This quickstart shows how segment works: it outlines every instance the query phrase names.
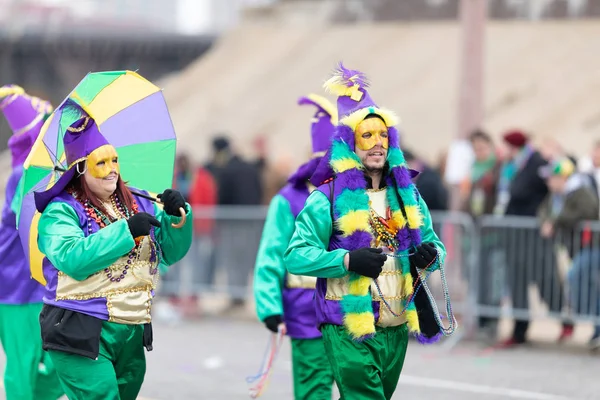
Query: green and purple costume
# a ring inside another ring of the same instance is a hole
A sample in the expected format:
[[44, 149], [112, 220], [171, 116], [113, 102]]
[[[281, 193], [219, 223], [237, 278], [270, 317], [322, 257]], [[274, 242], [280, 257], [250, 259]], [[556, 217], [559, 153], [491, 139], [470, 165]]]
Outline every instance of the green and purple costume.
[[[40, 322], [44, 349], [48, 351], [63, 387], [70, 400], [136, 400], [143, 381], [146, 367], [144, 347], [150, 352], [152, 345], [151, 309], [158, 276], [158, 264], [170, 265], [182, 259], [191, 245], [192, 235], [191, 206], [187, 205], [187, 221], [180, 230], [170, 225], [179, 222], [180, 218], [169, 215], [155, 204], [144, 198], [134, 195], [137, 209], [129, 210], [118, 196], [111, 197], [112, 205], [106, 205], [108, 215], [95, 208], [78, 193], [67, 189], [75, 174], [76, 164], [99, 147], [108, 144], [93, 121], [78, 132], [67, 131], [64, 141], [68, 166], [74, 165], [46, 192], [35, 193], [36, 206], [41, 215], [38, 227], [38, 246], [44, 255], [43, 268], [46, 285]], [[127, 221], [136, 211], [152, 214], [160, 223], [160, 227], [152, 228], [149, 235], [134, 239]]]
[[6, 186], [5, 199], [0, 222], [0, 340], [6, 356], [6, 363], [4, 371], [4, 389], [7, 400], [55, 400], [62, 396], [63, 392], [49, 357], [43, 352], [39, 322], [39, 315], [42, 308], [43, 287], [30, 277], [30, 268], [18, 235], [16, 223], [16, 213], [10, 205], [18, 202], [19, 193], [18, 186], [23, 173], [22, 165], [35, 141], [46, 118], [51, 112], [52, 108], [50, 104], [39, 99], [26, 95], [21, 87], [9, 85], [0, 88], [0, 106], [13, 132], [8, 144], [12, 159], [12, 171]]
[[294, 399], [299, 400], [313, 400], [330, 399], [332, 394], [333, 378], [331, 368], [326, 356], [321, 335], [317, 325], [314, 301], [316, 279], [311, 277], [287, 274], [283, 257], [293, 233], [295, 220], [310, 193], [308, 181], [328, 146], [334, 129], [332, 111], [333, 106], [320, 96], [310, 95], [299, 100], [299, 104], [311, 104], [317, 107], [312, 126], [312, 142], [313, 158], [301, 167], [290, 178], [287, 184], [271, 201], [263, 230], [255, 267], [254, 290], [257, 314], [261, 321], [282, 316], [292, 343], [292, 354], [294, 385]]
[[[410, 179], [415, 175], [407, 168], [400, 146], [393, 114], [376, 106], [366, 91], [364, 74], [341, 67], [328, 83], [329, 87], [337, 86], [339, 123], [329, 152], [311, 179], [318, 187], [310, 196], [296, 219], [294, 232], [284, 259], [290, 273], [317, 277], [315, 307], [326, 350], [341, 397], [346, 400], [391, 400], [402, 369], [407, 348], [409, 331], [422, 343], [436, 342], [442, 334], [426, 294], [421, 290], [413, 291], [422, 275], [416, 268], [415, 256], [425, 242], [435, 248], [436, 257], [427, 266], [431, 271], [444, 261], [445, 248], [433, 230], [430, 213]], [[389, 148], [380, 188], [374, 189], [361, 161], [354, 151], [356, 126], [368, 116], [373, 114], [382, 119], [388, 128]], [[354, 250], [377, 247], [380, 238], [373, 228], [374, 222], [382, 219], [390, 226], [392, 249], [386, 246], [387, 258], [377, 279], [349, 272], [344, 264], [345, 255]]]

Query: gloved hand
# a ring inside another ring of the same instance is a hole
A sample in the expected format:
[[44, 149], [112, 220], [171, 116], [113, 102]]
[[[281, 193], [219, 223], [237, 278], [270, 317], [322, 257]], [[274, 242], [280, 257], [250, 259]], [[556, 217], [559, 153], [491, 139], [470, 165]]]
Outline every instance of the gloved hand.
[[283, 321], [281, 315], [273, 315], [268, 317], [267, 317], [263, 320], [267, 328], [268, 329], [274, 333], [278, 333], [279, 325], [283, 323]]
[[356, 273], [360, 275], [376, 279], [382, 271], [382, 267], [387, 259], [386, 255], [382, 254], [382, 249], [378, 248], [362, 248], [360, 249], [349, 252], [348, 270]]
[[160, 199], [164, 206], [164, 210], [168, 215], [175, 216], [181, 216], [179, 209], [180, 207], [186, 209], [185, 199], [178, 190], [166, 189], [163, 193], [156, 196]]
[[127, 220], [128, 226], [131, 233], [134, 238], [145, 236], [149, 235], [152, 226], [160, 227], [160, 222], [156, 218], [149, 214], [144, 212], [141, 212], [134, 215]]
[[425, 269], [431, 266], [436, 257], [438, 253], [436, 247], [431, 243], [423, 243], [417, 247], [415, 252], [409, 257], [409, 261], [416, 267], [420, 269]]

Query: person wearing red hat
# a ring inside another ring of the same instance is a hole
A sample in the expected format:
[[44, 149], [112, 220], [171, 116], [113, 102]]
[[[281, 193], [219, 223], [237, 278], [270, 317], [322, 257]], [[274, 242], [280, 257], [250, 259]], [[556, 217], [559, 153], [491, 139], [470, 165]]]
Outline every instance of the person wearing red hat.
[[[508, 147], [508, 158], [501, 168], [498, 189], [497, 203], [495, 210], [496, 214], [511, 216], [536, 217], [540, 207], [548, 195], [549, 191], [546, 181], [540, 176], [539, 171], [549, 163], [541, 154], [530, 145], [529, 137], [520, 130], [511, 130], [504, 134], [503, 140]], [[512, 243], [507, 252], [515, 255], [507, 267], [507, 278], [512, 297], [512, 304], [515, 309], [528, 310], [528, 283], [535, 283], [540, 289], [549, 286], [545, 276], [540, 276], [531, 271], [533, 267], [532, 259], [541, 262], [542, 268], [536, 271], [546, 271], [546, 264], [553, 270], [556, 263], [550, 240], [539, 235], [533, 235], [531, 239]], [[526, 336], [529, 325], [529, 320], [516, 320], [511, 337], [501, 342], [496, 346], [501, 348], [515, 346], [526, 342]], [[552, 311], [559, 312], [562, 302], [548, 297], [549, 291], [545, 290], [539, 290]], [[561, 335], [561, 340], [573, 333], [573, 326], [565, 321]], [[527, 280], [524, 285], [523, 279]]]

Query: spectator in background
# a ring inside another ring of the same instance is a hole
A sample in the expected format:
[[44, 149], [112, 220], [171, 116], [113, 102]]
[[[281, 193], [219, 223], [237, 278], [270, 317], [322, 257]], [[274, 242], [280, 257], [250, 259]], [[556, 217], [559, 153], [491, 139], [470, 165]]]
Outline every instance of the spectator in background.
[[262, 183], [260, 175], [264, 166], [262, 161], [255, 163], [245, 161], [241, 157], [234, 153], [227, 138], [221, 136], [214, 139], [213, 143], [214, 157], [212, 161], [205, 167], [214, 176], [217, 183], [218, 191], [218, 205], [260, 205], [262, 201]]
[[539, 168], [548, 163], [529, 143], [529, 139], [521, 131], [515, 130], [506, 133], [503, 138], [508, 150], [508, 158], [501, 168], [498, 187], [497, 200], [495, 209], [499, 214], [525, 216], [535, 216], [539, 206], [549, 192], [546, 183], [538, 174]]
[[[262, 229], [263, 215], [257, 211], [248, 210], [244, 214], [244, 219], [220, 219], [217, 229], [217, 239], [218, 261], [224, 264], [228, 272], [228, 288], [231, 299], [231, 311], [243, 310], [246, 304], [248, 280], [254, 265], [254, 259], [257, 251]], [[236, 154], [231, 147], [229, 140], [225, 137], [219, 136], [213, 140], [214, 158], [206, 167], [215, 178], [218, 193], [217, 202], [219, 206], [258, 206], [262, 204], [263, 196], [263, 183], [261, 177], [261, 173], [264, 166], [264, 158], [261, 153], [258, 162], [248, 162]]]
[[591, 155], [592, 169], [589, 173], [591, 180], [591, 184], [598, 198], [600, 199], [600, 141], [597, 141], [594, 145]]
[[501, 165], [501, 161], [496, 154], [495, 148], [491, 137], [486, 133], [479, 129], [470, 135], [470, 140], [475, 156], [475, 160], [471, 168], [471, 173], [462, 186], [461, 190], [464, 200], [463, 210], [474, 217], [486, 214], [492, 214], [496, 203], [497, 187]]
[[[585, 228], [581, 235], [577, 225], [584, 221], [598, 220], [600, 211], [598, 196], [592, 182], [594, 178], [588, 175], [575, 173], [575, 165], [566, 158], [553, 163], [540, 173], [546, 177], [551, 193], [540, 209], [540, 215], [543, 220], [541, 232], [544, 237], [554, 237], [567, 249], [569, 258], [573, 260], [571, 265], [566, 265], [564, 270], [568, 270], [569, 295], [571, 308], [577, 313], [584, 315], [600, 316], [600, 243], [598, 243], [598, 235], [592, 235]], [[589, 345], [591, 349], [596, 350], [600, 347], [600, 325], [596, 325]]]
[[448, 192], [444, 185], [440, 174], [435, 170], [431, 168], [423, 161], [417, 158], [411, 151], [405, 149], [403, 150], [405, 159], [409, 168], [420, 172], [415, 179], [415, 184], [420, 194], [430, 211], [444, 211], [448, 209]]
[[[170, 312], [179, 316], [181, 312], [185, 317], [197, 317], [201, 314], [198, 302], [198, 293], [204, 288], [211, 283], [214, 277], [214, 260], [211, 256], [213, 243], [212, 243], [213, 219], [204, 218], [200, 216], [195, 216], [194, 227], [194, 238], [190, 249], [186, 256], [180, 261], [182, 267], [176, 268], [171, 268], [164, 272], [162, 294], [168, 296], [171, 307]], [[212, 176], [207, 170], [201, 167], [194, 170], [189, 159], [186, 154], [180, 154], [176, 160], [174, 183], [174, 188], [180, 191], [188, 203], [193, 207], [214, 206], [216, 202], [216, 185]], [[192, 285], [187, 289], [191, 292], [183, 296], [181, 275], [183, 270], [187, 271]]]
[[[550, 298], [545, 299], [549, 306], [550, 310], [558, 313], [562, 310], [564, 294], [564, 282], [560, 282], [561, 270], [565, 272], [570, 268], [570, 262], [581, 249], [582, 237], [576, 237], [577, 223], [598, 218], [598, 202], [586, 176], [575, 173], [575, 166], [567, 156], [555, 160], [540, 170], [540, 175], [546, 180], [550, 193], [540, 207], [538, 214], [541, 221], [541, 234], [544, 244], [548, 244], [546, 251], [550, 252], [556, 261], [549, 265], [543, 265], [544, 272], [538, 285], [542, 294], [546, 293], [550, 294]], [[573, 324], [565, 319], [559, 341], [573, 335]], [[555, 253], [562, 249], [566, 251], [564, 258]]]
[[[476, 159], [471, 167], [471, 172], [461, 186], [462, 210], [472, 216], [477, 224], [479, 216], [492, 214], [496, 203], [497, 186], [501, 165], [501, 161], [497, 154], [491, 137], [482, 130], [477, 130], [471, 134], [469, 139]], [[489, 232], [483, 229], [480, 239], [480, 256], [481, 262], [479, 266], [479, 303], [488, 306], [499, 306], [501, 299], [501, 290], [496, 283], [502, 279], [497, 278], [502, 267], [499, 263], [497, 257], [503, 254], [503, 250], [498, 244], [498, 236], [496, 232]], [[497, 328], [497, 319], [483, 316], [479, 320], [479, 325], [483, 334], [487, 336], [495, 336]]]
[[[539, 207], [548, 194], [548, 188], [543, 178], [539, 176], [540, 167], [547, 165], [547, 161], [529, 143], [528, 137], [522, 132], [517, 129], [506, 133], [503, 137], [504, 142], [508, 148], [508, 158], [503, 165], [500, 173], [497, 203], [494, 212], [509, 216], [518, 216], [535, 217]], [[528, 280], [536, 273], [532, 264], [544, 263], [539, 256], [538, 251], [543, 244], [540, 235], [533, 234], [528, 236], [531, 240], [507, 240], [506, 246], [508, 283], [512, 294], [512, 304], [514, 308], [528, 310]], [[524, 343], [529, 325], [529, 320], [516, 320], [511, 337], [497, 345], [501, 347], [509, 347]]]

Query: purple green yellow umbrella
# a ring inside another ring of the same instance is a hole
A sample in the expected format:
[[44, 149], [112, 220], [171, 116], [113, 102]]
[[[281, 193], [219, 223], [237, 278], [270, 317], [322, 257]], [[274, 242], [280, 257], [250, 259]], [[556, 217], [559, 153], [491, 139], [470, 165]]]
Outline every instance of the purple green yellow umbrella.
[[159, 193], [172, 186], [176, 147], [176, 136], [162, 90], [135, 72], [130, 71], [90, 72], [47, 119], [25, 163], [17, 199], [12, 205], [17, 214], [17, 222], [22, 244], [29, 259], [32, 277], [45, 285], [42, 267], [43, 256], [37, 245], [37, 228], [40, 215], [35, 206], [33, 192], [46, 190], [52, 186], [67, 167], [63, 144], [63, 137], [67, 127], [86, 114], [94, 119], [104, 137], [118, 150], [121, 175], [129, 186], [153, 193]]

